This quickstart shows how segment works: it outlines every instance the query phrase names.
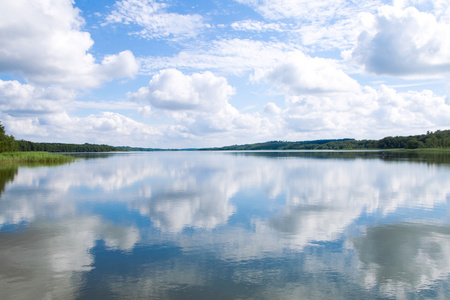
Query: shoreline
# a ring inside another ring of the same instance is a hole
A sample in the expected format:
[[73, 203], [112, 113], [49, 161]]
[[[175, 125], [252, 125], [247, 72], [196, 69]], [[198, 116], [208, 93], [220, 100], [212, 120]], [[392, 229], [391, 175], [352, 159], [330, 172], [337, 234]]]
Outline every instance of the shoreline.
[[29, 151], [31, 152], [8, 152], [0, 153], [0, 165], [21, 164], [29, 164], [50, 163], [66, 163], [75, 161], [75, 157], [68, 155], [60, 154], [45, 152], [35, 152]]

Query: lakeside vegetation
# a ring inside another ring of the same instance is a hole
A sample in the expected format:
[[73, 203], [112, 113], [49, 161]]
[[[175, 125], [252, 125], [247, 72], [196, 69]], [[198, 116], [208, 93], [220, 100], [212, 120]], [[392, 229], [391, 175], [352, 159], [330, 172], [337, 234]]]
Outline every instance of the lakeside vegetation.
[[272, 141], [261, 143], [227, 146], [223, 147], [207, 148], [197, 149], [200, 150], [244, 150], [248, 151], [257, 150], [378, 150], [401, 149], [438, 149], [442, 150], [446, 149], [450, 149], [450, 130], [438, 130], [434, 132], [429, 131], [425, 134], [419, 135], [406, 136], [386, 137], [380, 140], [369, 140], [341, 139], [318, 140], [310, 141], [298, 141], [294, 142], [282, 141]]
[[25, 164], [29, 165], [44, 164], [59, 164], [64, 163], [71, 162], [75, 160], [75, 158], [71, 156], [60, 154], [51, 153], [42, 151], [26, 152], [22, 152], [20, 146], [20, 142], [16, 141], [12, 135], [7, 135], [3, 126], [0, 121], [0, 166], [11, 165], [18, 165]]
[[0, 154], [0, 165], [13, 165], [28, 164], [32, 165], [39, 164], [58, 164], [72, 162], [76, 159], [74, 157], [67, 155], [59, 154], [44, 152], [5, 152]]

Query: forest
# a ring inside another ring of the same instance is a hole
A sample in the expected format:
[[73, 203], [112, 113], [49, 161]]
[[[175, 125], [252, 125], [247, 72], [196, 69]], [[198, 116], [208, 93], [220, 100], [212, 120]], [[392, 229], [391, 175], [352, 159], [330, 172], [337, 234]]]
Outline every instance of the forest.
[[88, 143], [82, 144], [77, 144], [55, 143], [36, 143], [28, 141], [21, 140], [17, 142], [19, 147], [19, 151], [34, 151], [57, 152], [103, 152], [120, 151], [124, 151], [116, 147], [107, 145], [89, 144]]
[[286, 150], [372, 150], [395, 149], [407, 149], [430, 148], [450, 148], [450, 130], [438, 130], [434, 132], [429, 131], [425, 134], [420, 135], [404, 136], [388, 137], [378, 140], [357, 140], [348, 138], [344, 139], [315, 140], [313, 141], [297, 141], [293, 142], [285, 141], [272, 141], [261, 143], [239, 145], [211, 148], [203, 148], [198, 150]]

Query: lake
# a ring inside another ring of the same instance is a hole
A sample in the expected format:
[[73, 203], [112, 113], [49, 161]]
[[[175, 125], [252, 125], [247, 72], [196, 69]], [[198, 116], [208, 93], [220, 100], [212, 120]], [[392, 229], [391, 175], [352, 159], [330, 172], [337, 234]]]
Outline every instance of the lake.
[[431, 155], [379, 152], [180, 152], [140, 152], [85, 155], [73, 163], [58, 166], [0, 167], [0, 299], [393, 299], [450, 299], [450, 154], [436, 153]]

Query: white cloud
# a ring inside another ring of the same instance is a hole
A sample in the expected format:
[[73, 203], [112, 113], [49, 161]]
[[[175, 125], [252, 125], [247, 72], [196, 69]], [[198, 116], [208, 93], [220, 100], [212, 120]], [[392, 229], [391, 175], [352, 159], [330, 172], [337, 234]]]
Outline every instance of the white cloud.
[[325, 24], [329, 25], [344, 19], [350, 19], [358, 13], [364, 11], [369, 11], [373, 10], [380, 5], [383, 1], [377, 0], [371, 0], [362, 2], [358, 2], [343, 0], [332, 1], [324, 0], [313, 1], [303, 0], [236, 0], [236, 1], [249, 6], [266, 18], [270, 20], [293, 19], [306, 24]]
[[75, 95], [72, 91], [63, 89], [57, 86], [55, 87], [42, 88], [29, 84], [22, 84], [17, 81], [4, 81], [0, 80], [0, 104], [1, 116], [7, 131], [12, 134], [17, 138], [21, 138], [25, 136], [38, 136], [43, 137], [48, 135], [47, 129], [39, 125], [55, 123], [54, 121], [63, 119], [63, 122], [57, 122], [58, 126], [63, 124], [68, 117], [63, 106], [67, 105], [74, 99]]
[[132, 77], [136, 74], [139, 68], [139, 64], [134, 56], [131, 51], [125, 50], [116, 55], [108, 55], [104, 57], [101, 64], [98, 68], [97, 74], [92, 75], [96, 75], [105, 81], [107, 81], [113, 78]]
[[[293, 53], [272, 68], [256, 72], [254, 79], [264, 79], [278, 87], [285, 96], [285, 107], [279, 107], [273, 103], [266, 104], [262, 110], [269, 115], [263, 117], [257, 113], [246, 114], [239, 111], [230, 104], [224, 92], [219, 105], [215, 106], [210, 103], [205, 107], [196, 95], [202, 93], [192, 83], [195, 76], [189, 76], [175, 70], [165, 70], [154, 76], [148, 87], [142, 88], [136, 93], [132, 94], [132, 98], [145, 100], [154, 107], [168, 111], [177, 111], [170, 115], [177, 124], [170, 127], [167, 132], [172, 137], [196, 146], [203, 145], [222, 145], [248, 142], [283, 138], [292, 140], [305, 139], [316, 139], [319, 131], [322, 138], [352, 137], [361, 138], [380, 138], [386, 135], [413, 134], [449, 126], [448, 118], [450, 107], [446, 102], [446, 97], [439, 96], [428, 90], [417, 92], [413, 91], [401, 93], [382, 85], [378, 90], [370, 87], [363, 87], [343, 72], [333, 60], [309, 57], [301, 53]], [[212, 74], [203, 77], [205, 73], [196, 75], [198, 79], [214, 78]], [[205, 135], [210, 139], [208, 144], [204, 144]]]
[[[37, 141], [77, 143], [91, 142], [121, 145], [128, 143], [135, 145], [136, 141], [148, 142], [161, 134], [159, 129], [152, 126], [140, 123], [120, 114], [106, 111], [86, 116], [75, 116], [71, 114], [78, 106], [82, 107], [87, 104], [74, 101], [76, 94], [72, 91], [63, 89], [58, 86], [45, 88], [37, 87], [31, 84], [22, 84], [16, 81], [0, 81], [0, 107], [2, 120], [8, 133], [13, 135], [18, 139], [31, 139], [35, 142], [37, 137], [42, 139]], [[97, 109], [107, 109], [113, 107], [116, 103], [109, 103], [97, 104]]]
[[174, 13], [170, 13], [166, 11], [168, 4], [151, 0], [122, 0], [115, 3], [115, 10], [107, 16], [105, 25], [111, 23], [136, 24], [144, 28], [141, 31], [133, 33], [148, 39], [163, 38], [171, 38], [175, 39], [184, 38], [194, 38], [205, 28], [209, 26], [203, 23], [203, 17], [197, 14], [191, 15], [185, 15]]
[[118, 77], [132, 76], [137, 72], [138, 64], [131, 51], [124, 51], [117, 55], [106, 55], [101, 64], [96, 63], [95, 58], [88, 52], [93, 43], [89, 33], [81, 31], [85, 21], [80, 17], [80, 11], [72, 6], [74, 2], [67, 0], [54, 2], [46, 0], [33, 1], [28, 0], [2, 1], [0, 5], [0, 72], [19, 72], [30, 82], [38, 84], [59, 84], [73, 88], [84, 88], [97, 87], [102, 83]]
[[61, 87], [56, 86], [45, 88], [36, 87], [30, 84], [22, 84], [17, 81], [2, 81], [0, 78], [0, 107], [2, 112], [14, 115], [20, 115], [36, 113], [50, 113], [62, 110], [62, 104], [66, 104], [75, 97], [75, 93], [69, 90], [62, 89]]
[[[450, 6], [448, 0], [399, 0], [395, 1], [373, 0], [359, 2], [344, 0], [335, 1], [321, 0], [316, 1], [298, 0], [235, 0], [250, 7], [263, 16], [269, 22], [245, 20], [236, 22], [232, 24], [233, 29], [266, 31], [268, 29], [275, 30], [274, 25], [282, 24], [283, 32], [290, 32], [290, 38], [298, 37], [302, 44], [313, 51], [337, 49], [344, 50], [351, 48], [357, 41], [357, 36], [360, 31], [358, 27], [358, 14], [376, 14], [380, 7], [392, 1], [397, 9], [402, 9], [408, 6], [412, 6], [425, 13], [432, 15], [442, 24], [450, 22]], [[421, 28], [421, 31], [425, 31], [429, 28]]]
[[427, 126], [436, 128], [441, 126], [446, 127], [450, 125], [448, 117], [450, 114], [450, 105], [446, 102], [446, 98], [435, 95], [432, 91], [426, 90], [419, 92], [415, 91], [411, 91], [403, 93], [399, 93], [392, 89], [385, 86], [381, 86], [376, 100], [378, 107], [373, 113], [373, 117], [378, 123], [380, 127], [397, 126], [404, 128], [411, 127], [417, 127], [426, 128]]
[[130, 118], [114, 112], [103, 112], [81, 117], [72, 116], [64, 111], [59, 111], [51, 114], [37, 115], [33, 117], [13, 117], [9, 115], [3, 115], [5, 126], [8, 130], [8, 133], [12, 134], [18, 139], [32, 140], [38, 142], [90, 143], [116, 145], [119, 146], [144, 146], [153, 147], [158, 141], [161, 134], [161, 130], [153, 126], [138, 122]]
[[236, 0], [241, 3], [248, 5], [253, 8], [263, 16], [266, 18], [275, 20], [279, 19], [290, 18], [306, 19], [310, 21], [318, 20], [320, 15], [323, 17], [320, 19], [329, 19], [344, 8], [346, 0], [332, 1], [333, 2], [328, 1], [286, 0]]
[[278, 64], [271, 69], [256, 73], [255, 78], [263, 77], [280, 88], [285, 93], [291, 95], [314, 94], [340, 92], [349, 92], [358, 91], [359, 85], [355, 80], [351, 78], [341, 70], [338, 69], [333, 61], [321, 58], [312, 58], [307, 56], [300, 52], [296, 52], [289, 55]]
[[282, 23], [266, 23], [258, 21], [250, 20], [244, 20], [242, 21], [238, 21], [231, 24], [231, 26], [234, 30], [243, 31], [283, 31], [283, 29], [286, 25]]
[[339, 134], [342, 138], [347, 136], [365, 138], [369, 137], [380, 138], [387, 135], [408, 135], [414, 133], [422, 133], [429, 129], [437, 129], [450, 126], [448, 118], [450, 111], [450, 106], [446, 101], [445, 97], [439, 96], [428, 90], [419, 92], [413, 91], [401, 93], [382, 85], [378, 90], [366, 86], [361, 93], [350, 93], [336, 94], [331, 97], [326, 95], [315, 95], [291, 97], [286, 98], [287, 108], [283, 110], [281, 115], [290, 129], [297, 132], [320, 131], [327, 136], [334, 137]]
[[440, 21], [449, 23], [450, 19], [450, 6], [448, 0], [396, 0], [394, 2], [394, 6], [403, 7], [413, 6], [421, 11], [431, 13]]
[[132, 99], [144, 101], [150, 103], [153, 107], [162, 109], [178, 111], [193, 110], [212, 112], [216, 112], [225, 107], [230, 96], [234, 95], [234, 89], [229, 85], [224, 77], [218, 77], [208, 71], [201, 73], [195, 73], [191, 75], [185, 75], [181, 72], [175, 69], [167, 69], [161, 71], [151, 79], [147, 87], [142, 87], [135, 93], [129, 95]]
[[219, 77], [208, 71], [201, 73], [195, 73], [191, 75], [186, 75], [175, 69], [167, 69], [161, 71], [151, 79], [147, 87], [142, 87], [135, 93], [129, 93], [130, 99], [150, 104], [154, 113], [163, 113], [176, 124], [169, 127], [166, 133], [173, 139], [177, 139], [179, 144], [186, 143], [198, 147], [215, 145], [211, 140], [206, 145], [204, 138], [206, 136], [216, 142], [223, 144], [226, 139], [230, 141], [234, 139], [241, 140], [263, 138], [273, 133], [274, 124], [257, 113], [249, 114], [240, 112], [228, 102], [235, 91], [228, 83], [224, 77]]
[[386, 74], [400, 76], [408, 76], [415, 75], [431, 77], [445, 73], [450, 73], [450, 40], [446, 37], [450, 35], [450, 23], [438, 22], [432, 14], [421, 12], [413, 7], [404, 8], [389, 6], [380, 7], [378, 14], [372, 16], [367, 14], [365, 18], [369, 20], [359, 36], [356, 46], [348, 53], [343, 54], [364, 66], [367, 71], [377, 74]]
[[202, 43], [195, 47], [189, 48], [172, 57], [150, 57], [142, 59], [142, 71], [150, 73], [162, 68], [187, 68], [205, 70], [212, 70], [239, 75], [257, 68], [269, 67], [279, 61], [288, 52], [302, 48], [297, 44], [293, 44], [277, 42], [268, 42], [245, 39], [231, 39], [227, 40], [217, 40], [206, 43]]
[[140, 146], [153, 147], [158, 141], [162, 133], [161, 130], [153, 126], [138, 122], [130, 118], [114, 112], [110, 112], [106, 111], [98, 114], [92, 114], [85, 117], [73, 118], [72, 123], [73, 128], [60, 133], [61, 137], [66, 132], [80, 132], [74, 137], [78, 140], [87, 139], [92, 142], [125, 146]]
[[271, 103], [267, 103], [264, 107], [264, 112], [271, 114], [275, 114], [276, 115], [281, 113], [281, 108], [279, 108], [275, 103], [269, 102]]
[[143, 107], [139, 107], [138, 110], [138, 114], [145, 118], [146, 118], [150, 117], [152, 113], [151, 108], [151, 107], [147, 105]]
[[299, 139], [299, 133], [305, 138], [315, 132], [321, 132], [322, 137], [336, 138], [336, 134], [341, 137], [380, 138], [384, 135], [422, 133], [429, 129], [437, 129], [450, 126], [448, 119], [450, 108], [446, 97], [436, 95], [431, 90], [400, 92], [382, 85], [378, 90], [367, 86], [360, 86], [358, 82], [344, 73], [334, 61], [321, 58], [312, 58], [297, 51], [288, 56], [270, 69], [256, 70], [254, 80], [262, 79], [276, 86], [285, 97], [285, 108], [279, 108], [273, 103], [267, 103], [263, 111], [270, 114], [275, 114], [280, 125], [285, 127], [283, 136], [293, 139]]
[[223, 133], [224, 137], [231, 135], [236, 137], [239, 136], [239, 132], [244, 132], [247, 137], [260, 135], [261, 133], [268, 134], [270, 125], [267, 120], [261, 117], [257, 114], [246, 114], [242, 113], [232, 106], [229, 103], [225, 108], [214, 114], [209, 114], [205, 113], [193, 116], [192, 121], [186, 120], [185, 125], [189, 130], [189, 131], [198, 135], [202, 135], [210, 133]]

